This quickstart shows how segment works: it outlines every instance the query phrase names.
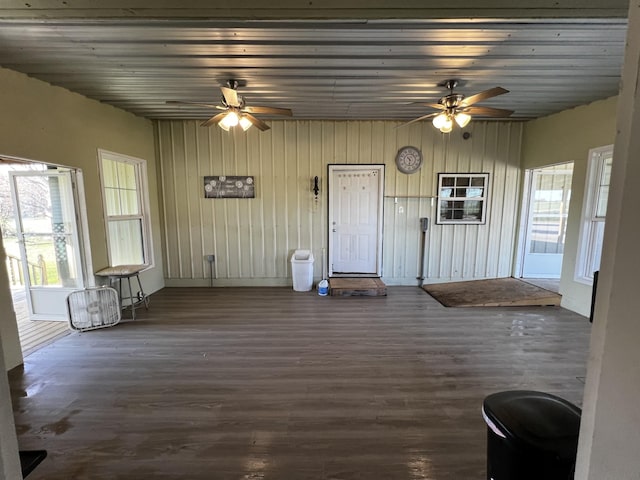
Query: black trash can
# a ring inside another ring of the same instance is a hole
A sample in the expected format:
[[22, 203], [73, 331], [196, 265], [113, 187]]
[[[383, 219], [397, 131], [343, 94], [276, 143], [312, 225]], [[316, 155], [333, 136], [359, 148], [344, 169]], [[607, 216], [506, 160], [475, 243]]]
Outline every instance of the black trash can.
[[483, 416], [488, 425], [487, 442], [487, 480], [573, 480], [577, 450], [581, 411], [578, 407], [559, 397], [542, 392], [517, 390], [501, 392], [487, 396], [483, 403]]

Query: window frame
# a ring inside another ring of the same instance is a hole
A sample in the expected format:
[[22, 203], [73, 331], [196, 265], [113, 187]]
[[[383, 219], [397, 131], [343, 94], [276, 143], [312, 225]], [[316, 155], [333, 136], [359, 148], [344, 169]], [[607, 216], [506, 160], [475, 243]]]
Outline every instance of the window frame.
[[[607, 145], [589, 150], [584, 199], [582, 210], [574, 281], [593, 286], [593, 271], [588, 271], [594, 264], [594, 258], [595, 254], [601, 255], [603, 233], [606, 222], [606, 216], [599, 216], [597, 212], [600, 189], [603, 184], [600, 183], [605, 163], [609, 157], [613, 160], [613, 145]], [[597, 247], [600, 251], [596, 252]], [[610, 187], [610, 180], [608, 186]]]
[[[107, 247], [107, 257], [109, 262], [109, 266], [115, 266], [112, 257], [112, 249], [109, 232], [110, 221], [139, 219], [141, 223], [142, 249], [144, 260], [143, 264], [150, 268], [155, 266], [151, 228], [147, 171], [147, 164], [146, 160], [101, 149], [98, 149], [98, 157], [100, 184], [100, 191], [102, 199], [103, 213], [105, 225], [105, 232]], [[108, 215], [107, 204], [107, 197], [105, 187], [105, 177], [103, 160], [109, 160], [128, 164], [134, 167], [136, 187], [137, 199], [139, 207], [139, 213], [135, 215]]]
[[[487, 213], [489, 202], [488, 203], [489, 180], [489, 173], [438, 173], [438, 192], [436, 210], [436, 224], [443, 225], [481, 225], [486, 224]], [[451, 188], [451, 186], [443, 186], [443, 179], [448, 178], [454, 178], [457, 186], [457, 179], [465, 177], [469, 179], [469, 187], [472, 187], [471, 183], [471, 179], [475, 177], [483, 177], [483, 195], [480, 197], [457, 197], [453, 196], [447, 197], [442, 196], [443, 189]], [[478, 220], [462, 219], [450, 219], [442, 218], [441, 214], [442, 208], [442, 203], [445, 201], [478, 202], [482, 203], [481, 216]]]

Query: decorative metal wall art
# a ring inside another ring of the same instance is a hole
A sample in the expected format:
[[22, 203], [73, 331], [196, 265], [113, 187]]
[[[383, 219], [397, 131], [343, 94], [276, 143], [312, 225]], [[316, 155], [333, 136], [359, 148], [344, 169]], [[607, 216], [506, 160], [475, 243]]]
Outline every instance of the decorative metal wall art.
[[204, 192], [205, 198], [255, 198], [255, 185], [253, 176], [230, 176], [223, 175], [219, 176], [204, 176]]

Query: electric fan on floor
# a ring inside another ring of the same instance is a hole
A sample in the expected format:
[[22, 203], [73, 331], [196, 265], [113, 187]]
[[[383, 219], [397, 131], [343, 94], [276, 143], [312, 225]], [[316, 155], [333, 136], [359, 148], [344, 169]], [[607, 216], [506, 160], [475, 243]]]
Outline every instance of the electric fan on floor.
[[121, 318], [121, 312], [119, 298], [117, 291], [113, 288], [109, 287], [100, 287], [98, 288], [91, 288], [70, 293], [67, 297], [67, 306], [70, 328], [80, 332], [113, 326], [119, 322]]

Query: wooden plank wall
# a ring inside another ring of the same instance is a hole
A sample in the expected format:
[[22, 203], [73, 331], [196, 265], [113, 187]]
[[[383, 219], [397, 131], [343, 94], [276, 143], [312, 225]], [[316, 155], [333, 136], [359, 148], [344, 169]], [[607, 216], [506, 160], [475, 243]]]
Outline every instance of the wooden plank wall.
[[[209, 285], [209, 267], [205, 255], [215, 254], [215, 286], [289, 285], [291, 281], [290, 256], [298, 248], [312, 249], [315, 256], [314, 275], [320, 278], [322, 249], [327, 247], [327, 164], [386, 164], [383, 263], [383, 279], [387, 284], [407, 285], [418, 284], [420, 243], [419, 217], [435, 218], [435, 202], [427, 198], [436, 194], [438, 172], [490, 172], [490, 208], [486, 225], [454, 226], [432, 225], [428, 239], [428, 282], [509, 276], [512, 268], [519, 188], [522, 123], [473, 121], [466, 129], [472, 136], [464, 141], [460, 129], [443, 136], [426, 121], [399, 129], [396, 121], [269, 121], [272, 130], [262, 133], [256, 130], [225, 132], [218, 128], [201, 128], [198, 121], [157, 121], [160, 167], [161, 203], [165, 241], [163, 251], [167, 286]], [[209, 175], [253, 175], [256, 182], [256, 199], [204, 199], [203, 177]], [[422, 150], [424, 157], [423, 169], [412, 175], [403, 174], [395, 169], [395, 154], [403, 145], [414, 145]], [[316, 202], [311, 191], [312, 177], [320, 177], [321, 196]]]

